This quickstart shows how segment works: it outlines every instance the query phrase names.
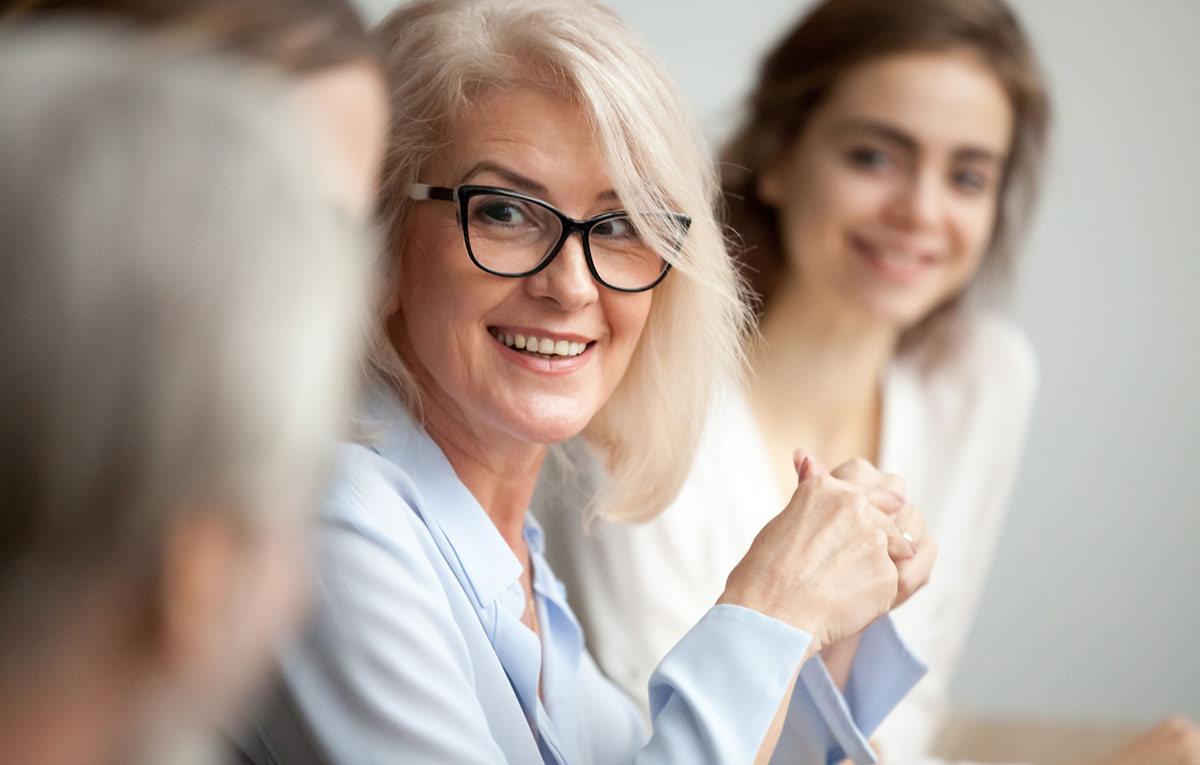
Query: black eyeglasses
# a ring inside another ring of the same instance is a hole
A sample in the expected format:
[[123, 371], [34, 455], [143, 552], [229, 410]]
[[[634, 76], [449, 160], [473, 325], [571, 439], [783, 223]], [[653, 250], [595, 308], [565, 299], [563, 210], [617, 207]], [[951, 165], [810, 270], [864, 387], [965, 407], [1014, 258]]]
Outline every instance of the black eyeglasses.
[[[525, 277], [541, 271], [552, 262], [572, 234], [579, 232], [588, 269], [597, 282], [610, 289], [623, 292], [641, 292], [653, 288], [663, 280], [671, 267], [641, 236], [631, 216], [625, 211], [608, 212], [585, 220], [572, 219], [546, 202], [530, 196], [498, 187], [463, 185], [452, 188], [416, 183], [410, 189], [411, 199], [452, 201], [457, 203], [459, 220], [468, 254], [475, 265], [485, 272], [504, 277]], [[690, 226], [692, 220], [682, 213], [664, 212], [641, 217], [662, 222], [677, 252]]]

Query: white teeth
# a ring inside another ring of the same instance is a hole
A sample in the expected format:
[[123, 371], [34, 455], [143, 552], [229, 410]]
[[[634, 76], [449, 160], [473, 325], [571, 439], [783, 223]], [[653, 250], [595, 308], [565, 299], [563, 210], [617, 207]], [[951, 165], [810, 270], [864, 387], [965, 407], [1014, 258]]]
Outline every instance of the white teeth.
[[554, 340], [519, 334], [502, 333], [497, 330], [490, 330], [491, 334], [506, 346], [545, 356], [571, 357], [580, 355], [587, 347], [588, 343], [563, 340]]

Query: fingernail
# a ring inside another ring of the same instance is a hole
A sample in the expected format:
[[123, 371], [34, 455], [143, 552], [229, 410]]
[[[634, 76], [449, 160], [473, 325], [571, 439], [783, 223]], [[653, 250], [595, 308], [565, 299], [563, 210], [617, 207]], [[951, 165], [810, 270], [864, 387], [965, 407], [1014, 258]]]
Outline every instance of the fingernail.
[[908, 532], [902, 532], [903, 537], [909, 544], [914, 555], [917, 551], [917, 547], [913, 538]]
[[810, 459], [809, 457], [805, 456], [797, 468], [797, 473], [799, 480], [804, 480], [811, 470]]
[[890, 494], [901, 507], [907, 502], [905, 496], [891, 490]]

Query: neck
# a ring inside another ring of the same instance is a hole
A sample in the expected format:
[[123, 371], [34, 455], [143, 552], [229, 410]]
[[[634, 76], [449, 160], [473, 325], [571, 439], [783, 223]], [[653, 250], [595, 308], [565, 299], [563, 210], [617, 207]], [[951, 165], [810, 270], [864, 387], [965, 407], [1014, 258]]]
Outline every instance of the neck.
[[835, 296], [807, 294], [797, 279], [789, 279], [772, 303], [760, 326], [761, 339], [751, 354], [752, 374], [749, 390], [753, 407], [763, 430], [785, 435], [798, 447], [807, 448], [832, 467], [850, 457], [863, 456], [875, 460], [880, 410], [880, 386], [898, 342], [899, 329], [879, 322], [839, 302]]
[[431, 395], [426, 398], [425, 427], [430, 436], [442, 450], [459, 478], [480, 504], [524, 566], [526, 557], [522, 533], [526, 514], [546, 451], [546, 445], [528, 443], [492, 427], [471, 428], [464, 418]]

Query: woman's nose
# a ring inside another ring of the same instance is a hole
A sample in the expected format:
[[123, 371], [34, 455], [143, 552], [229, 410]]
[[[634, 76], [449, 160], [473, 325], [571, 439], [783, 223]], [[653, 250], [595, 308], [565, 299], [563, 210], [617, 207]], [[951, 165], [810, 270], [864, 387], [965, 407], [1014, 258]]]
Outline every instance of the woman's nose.
[[889, 211], [894, 222], [903, 228], [915, 230], [932, 227], [940, 222], [944, 209], [943, 190], [939, 175], [931, 170], [921, 170], [913, 173], [899, 183], [890, 200]]
[[577, 232], [567, 238], [561, 249], [547, 267], [537, 273], [526, 278], [526, 290], [534, 297], [551, 299], [568, 311], [578, 310], [597, 300], [600, 286], [593, 278], [587, 264], [581, 237]]

